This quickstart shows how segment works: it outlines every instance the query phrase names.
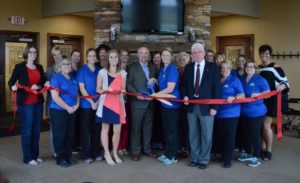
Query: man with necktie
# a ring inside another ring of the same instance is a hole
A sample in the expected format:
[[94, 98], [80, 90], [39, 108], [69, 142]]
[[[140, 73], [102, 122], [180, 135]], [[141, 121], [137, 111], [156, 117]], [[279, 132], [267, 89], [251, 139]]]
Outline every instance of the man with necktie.
[[[142, 151], [147, 155], [152, 158], [156, 158], [158, 156], [152, 152], [151, 147], [152, 126], [153, 106], [152, 101], [146, 97], [139, 96], [135, 97], [130, 97], [129, 99], [131, 110], [132, 115], [131, 132], [131, 148], [132, 160], [136, 161], [140, 161], [140, 155]], [[153, 64], [149, 62], [150, 56], [149, 49], [145, 47], [140, 47], [137, 52], [138, 62], [135, 62], [128, 67], [127, 88], [128, 92], [136, 93], [140, 93], [141, 91], [151, 93], [149, 86], [153, 86], [156, 80], [157, 74], [158, 72], [156, 68]]]
[[197, 104], [189, 104], [189, 99], [214, 99], [219, 98], [219, 92], [220, 88], [219, 86], [220, 80], [219, 69], [215, 64], [204, 61], [205, 53], [204, 46], [200, 43], [194, 43], [191, 48], [191, 51], [193, 63], [188, 64], [185, 68], [183, 76], [182, 94], [186, 106], [187, 104], [187, 113], [189, 128], [189, 135], [191, 150], [191, 161], [188, 165], [192, 167], [199, 166], [200, 169], [205, 169], [209, 163], [210, 157], [210, 153], [212, 142], [212, 137], [214, 117], [217, 112], [217, 105]]

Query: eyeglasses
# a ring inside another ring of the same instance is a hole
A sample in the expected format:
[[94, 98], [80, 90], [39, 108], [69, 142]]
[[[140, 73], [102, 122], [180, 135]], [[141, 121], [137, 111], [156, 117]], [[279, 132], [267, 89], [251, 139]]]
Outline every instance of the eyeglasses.
[[37, 52], [35, 51], [30, 51], [27, 53], [32, 54], [37, 54]]

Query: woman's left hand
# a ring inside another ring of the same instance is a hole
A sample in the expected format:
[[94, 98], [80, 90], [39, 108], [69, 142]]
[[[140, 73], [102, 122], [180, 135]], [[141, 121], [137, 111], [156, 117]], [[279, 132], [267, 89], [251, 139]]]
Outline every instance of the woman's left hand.
[[40, 88], [35, 84], [34, 83], [31, 87], [31, 90], [38, 90]]
[[50, 82], [48, 81], [46, 81], [44, 85], [44, 87], [50, 87]]
[[235, 96], [229, 96], [227, 99], [227, 101], [228, 103], [232, 103], [236, 98]]
[[74, 112], [78, 109], [79, 105], [80, 104], [76, 104], [76, 105], [72, 107], [74, 111]]
[[286, 85], [284, 84], [280, 84], [277, 88], [277, 90], [282, 91], [285, 89], [286, 89]]

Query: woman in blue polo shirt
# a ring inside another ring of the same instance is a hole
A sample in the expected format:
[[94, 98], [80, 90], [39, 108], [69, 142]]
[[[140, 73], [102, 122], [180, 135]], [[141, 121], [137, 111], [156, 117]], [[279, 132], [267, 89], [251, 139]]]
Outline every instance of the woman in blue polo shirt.
[[[90, 163], [93, 161], [92, 158], [97, 159], [102, 159], [100, 152], [95, 150], [100, 141], [95, 132], [100, 130], [100, 126], [95, 123], [96, 111], [98, 104], [98, 97], [93, 98], [84, 98], [80, 99], [80, 104], [79, 115], [81, 130], [81, 148], [82, 146], [81, 156], [85, 163]], [[87, 63], [80, 68], [77, 73], [77, 79], [81, 95], [84, 96], [90, 96], [97, 95], [96, 87], [97, 83], [97, 75], [100, 69], [94, 65], [97, 61], [96, 50], [90, 47], [86, 52]]]
[[[171, 102], [172, 106], [167, 105], [161, 102], [161, 113], [165, 143], [165, 147], [164, 154], [159, 157], [157, 159], [167, 165], [177, 163], [178, 144], [178, 127], [180, 119], [180, 108], [181, 104], [177, 102]], [[171, 64], [172, 54], [171, 49], [167, 48], [162, 51], [161, 57], [162, 57], [163, 66], [160, 70], [158, 80], [159, 90], [158, 94], [171, 94], [175, 96], [179, 99], [180, 98], [179, 87], [179, 73], [175, 65]]]
[[[256, 167], [261, 164], [260, 157], [262, 141], [261, 134], [261, 130], [263, 123], [264, 118], [267, 111], [266, 107], [264, 103], [263, 99], [252, 102], [246, 103], [245, 102], [242, 106], [241, 114], [244, 116], [247, 132], [246, 153], [242, 153], [238, 160], [243, 161], [249, 161], [248, 165], [252, 167]], [[242, 82], [246, 97], [254, 98], [258, 96], [263, 93], [267, 92], [270, 90], [269, 86], [267, 82], [264, 78], [260, 76], [255, 73], [256, 69], [255, 61], [251, 61], [246, 64], [246, 76], [242, 77]]]
[[235, 99], [239, 98], [243, 98], [245, 97], [242, 85], [240, 81], [237, 77], [230, 75], [232, 69], [232, 65], [230, 61], [223, 61], [220, 66], [221, 72], [221, 82], [220, 80], [221, 87], [220, 94], [220, 98], [227, 99], [229, 104], [220, 105], [216, 117], [214, 125], [216, 134], [214, 134], [214, 138], [216, 139], [214, 144], [215, 146], [214, 148], [216, 152], [221, 154], [223, 156], [224, 164], [224, 168], [230, 168], [235, 145], [236, 129], [237, 129], [238, 121], [240, 114], [240, 104], [231, 104]]
[[53, 134], [53, 141], [56, 154], [56, 165], [63, 167], [67, 167], [71, 166], [72, 162], [72, 148], [74, 136], [75, 123], [76, 119], [76, 111], [79, 106], [79, 98], [77, 98], [78, 92], [78, 85], [74, 77], [70, 77], [71, 67], [71, 62], [67, 59], [63, 59], [60, 63], [60, 72], [52, 77], [51, 82], [51, 86], [63, 91], [63, 93], [53, 89], [51, 92], [52, 100], [50, 106], [50, 112]]

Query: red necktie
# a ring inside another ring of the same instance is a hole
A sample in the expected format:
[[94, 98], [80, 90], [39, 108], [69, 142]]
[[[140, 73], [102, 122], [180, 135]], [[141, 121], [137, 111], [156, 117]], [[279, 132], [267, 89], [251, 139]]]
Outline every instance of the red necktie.
[[196, 77], [196, 79], [194, 87], [194, 95], [198, 97], [199, 95], [200, 81], [200, 64], [197, 64]]

